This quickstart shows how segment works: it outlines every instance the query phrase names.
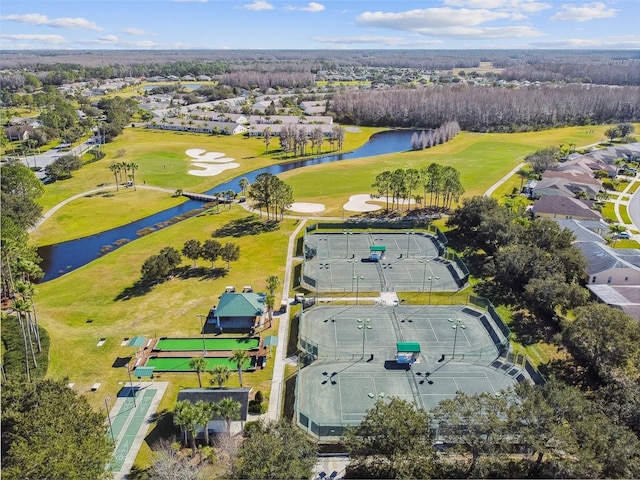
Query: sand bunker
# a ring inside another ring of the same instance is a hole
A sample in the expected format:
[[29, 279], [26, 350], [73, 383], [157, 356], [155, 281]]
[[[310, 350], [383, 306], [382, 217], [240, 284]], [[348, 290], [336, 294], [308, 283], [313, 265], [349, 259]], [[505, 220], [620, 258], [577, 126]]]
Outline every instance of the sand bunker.
[[288, 210], [295, 212], [304, 213], [316, 213], [321, 212], [325, 210], [325, 206], [323, 204], [313, 203], [304, 203], [298, 202], [291, 205]]
[[[382, 197], [372, 198], [370, 194], [357, 194], [350, 197], [348, 202], [342, 208], [347, 211], [360, 212], [369, 212], [378, 210], [386, 207], [387, 201], [387, 197]], [[399, 203], [402, 205], [407, 205], [407, 201], [405, 199]], [[378, 202], [384, 205], [377, 205], [370, 202]], [[388, 197], [389, 204], [391, 204], [392, 199]], [[411, 200], [411, 204], [415, 203], [415, 201]]]
[[208, 152], [203, 149], [190, 149], [185, 152], [186, 154], [193, 159], [192, 165], [201, 169], [195, 170], [189, 170], [188, 173], [195, 176], [215, 176], [226, 170], [236, 168], [240, 166], [238, 163], [232, 163], [235, 159], [226, 157], [224, 153], [216, 152]]

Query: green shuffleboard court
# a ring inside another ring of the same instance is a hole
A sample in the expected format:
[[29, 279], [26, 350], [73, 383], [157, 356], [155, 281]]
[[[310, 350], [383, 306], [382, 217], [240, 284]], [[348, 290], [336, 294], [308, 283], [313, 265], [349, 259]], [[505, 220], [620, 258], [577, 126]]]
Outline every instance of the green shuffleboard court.
[[[181, 357], [162, 357], [158, 358], [150, 358], [147, 362], [145, 366], [150, 367], [155, 367], [155, 371], [185, 372], [194, 371], [189, 365], [191, 358]], [[237, 369], [236, 363], [227, 358], [206, 358], [207, 364], [206, 371], [220, 365], [226, 366], [233, 370]], [[243, 365], [243, 370], [247, 370], [253, 367], [251, 359], [247, 359]]]
[[[245, 350], [259, 349], [260, 339], [257, 337], [248, 338], [206, 338], [204, 341], [204, 347], [208, 351], [222, 351]], [[164, 338], [159, 340], [154, 350], [171, 351], [199, 351], [203, 350], [203, 338]]]

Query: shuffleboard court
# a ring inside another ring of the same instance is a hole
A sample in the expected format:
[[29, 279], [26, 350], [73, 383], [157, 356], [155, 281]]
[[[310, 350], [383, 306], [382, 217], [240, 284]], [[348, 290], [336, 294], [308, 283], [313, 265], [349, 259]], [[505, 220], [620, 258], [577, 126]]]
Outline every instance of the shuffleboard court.
[[248, 338], [205, 338], [204, 343], [202, 338], [161, 338], [153, 350], [170, 351], [201, 351], [204, 347], [208, 351], [220, 351], [249, 350], [258, 349], [260, 344], [260, 338], [256, 337]]
[[[183, 357], [153, 357], [148, 359], [145, 366], [150, 367], [155, 367], [155, 372], [165, 371], [166, 372], [183, 372], [194, 371], [189, 365], [191, 358]], [[207, 362], [206, 371], [220, 365], [229, 367], [234, 372], [237, 368], [236, 363], [227, 358], [204, 357]], [[247, 359], [243, 365], [243, 371], [252, 368], [252, 359]]]

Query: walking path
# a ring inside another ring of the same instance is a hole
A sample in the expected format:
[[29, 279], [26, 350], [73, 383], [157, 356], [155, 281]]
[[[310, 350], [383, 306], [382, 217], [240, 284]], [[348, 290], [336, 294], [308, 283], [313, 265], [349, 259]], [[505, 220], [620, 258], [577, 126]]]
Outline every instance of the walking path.
[[507, 181], [519, 170], [524, 167], [527, 163], [521, 163], [515, 167], [508, 173], [497, 182], [488, 189], [484, 194], [485, 197], [490, 197], [494, 192], [498, 188]]
[[[267, 415], [268, 419], [276, 421], [280, 418], [282, 412], [284, 377], [284, 371], [288, 337], [289, 331], [289, 307], [286, 312], [280, 316], [279, 320], [278, 335], [278, 343], [274, 360], [274, 365], [271, 390]], [[284, 278], [282, 299], [289, 304], [288, 293], [290, 290], [290, 284], [292, 276], [296, 239], [299, 232], [306, 225], [306, 219], [302, 219], [297, 227], [289, 237], [287, 258]]]
[[[112, 190], [114, 186], [107, 186], [79, 193], [68, 198], [55, 205], [45, 213], [43, 215], [35, 225], [30, 230], [30, 232], [36, 229], [62, 207], [75, 200], [86, 196], [95, 193], [108, 190]], [[151, 186], [149, 185], [136, 185], [135, 189], [144, 189], [160, 191], [174, 194], [176, 191], [167, 188]]]

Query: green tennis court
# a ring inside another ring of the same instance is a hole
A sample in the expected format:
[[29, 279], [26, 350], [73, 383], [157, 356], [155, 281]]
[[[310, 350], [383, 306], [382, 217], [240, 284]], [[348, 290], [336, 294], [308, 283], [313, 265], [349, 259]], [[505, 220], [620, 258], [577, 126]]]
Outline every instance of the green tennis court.
[[[155, 357], [148, 360], [145, 366], [150, 367], [155, 367], [155, 371], [176, 372], [181, 372], [194, 371], [189, 365], [191, 358], [183, 357]], [[233, 370], [237, 369], [236, 363], [227, 358], [215, 358], [205, 358], [207, 362], [207, 366], [206, 369], [208, 370], [220, 365], [226, 366]], [[248, 370], [252, 368], [252, 359], [247, 359], [243, 365], [243, 370]]]
[[[245, 350], [259, 349], [260, 337], [243, 338], [206, 338], [204, 341], [204, 348], [208, 351], [222, 351]], [[203, 338], [161, 338], [153, 350], [172, 351], [203, 351]]]

